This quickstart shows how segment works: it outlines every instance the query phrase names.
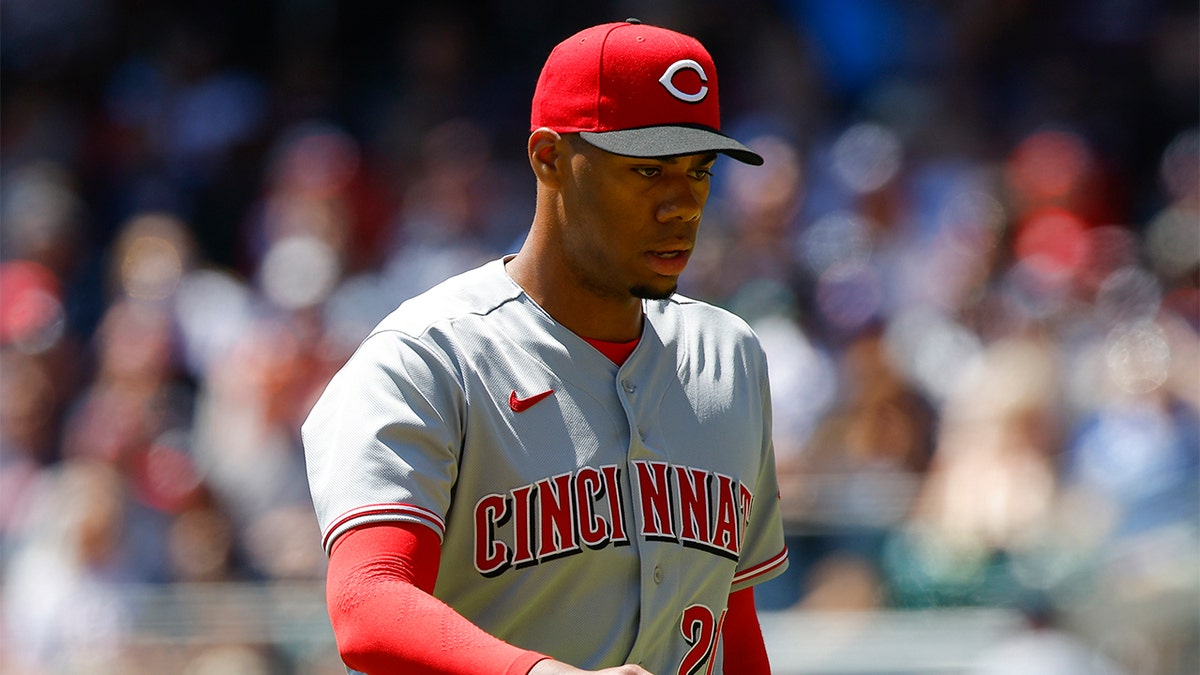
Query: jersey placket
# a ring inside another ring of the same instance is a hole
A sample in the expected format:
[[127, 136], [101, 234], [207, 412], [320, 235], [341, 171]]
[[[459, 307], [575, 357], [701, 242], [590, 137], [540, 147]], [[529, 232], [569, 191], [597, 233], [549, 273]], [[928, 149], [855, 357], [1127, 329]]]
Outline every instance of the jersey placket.
[[[661, 342], [648, 320], [641, 343], [617, 374], [616, 391], [629, 423], [630, 441], [625, 473], [631, 511], [627, 516], [633, 530], [631, 538], [637, 546], [641, 573], [641, 608], [638, 632], [629, 659], [653, 669], [667, 667], [663, 661], [671, 652], [670, 637], [676, 633], [677, 613], [669, 609], [677, 603], [680, 592], [677, 570], [682, 563], [672, 513], [667, 516], [672, 522], [647, 522], [643, 496], [639, 487], [638, 466], [668, 466], [671, 460], [664, 444], [658, 441], [660, 432], [656, 407], [665, 390], [675, 378], [676, 357]], [[660, 486], [667, 491], [672, 490], [667, 479]]]

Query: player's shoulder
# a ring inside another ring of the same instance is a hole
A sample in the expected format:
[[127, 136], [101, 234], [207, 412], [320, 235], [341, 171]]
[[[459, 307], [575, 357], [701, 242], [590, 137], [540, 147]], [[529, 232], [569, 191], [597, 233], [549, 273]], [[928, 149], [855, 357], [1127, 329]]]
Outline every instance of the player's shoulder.
[[657, 329], [678, 332], [682, 338], [684, 335], [714, 340], [728, 340], [736, 342], [747, 342], [757, 344], [758, 340], [753, 330], [746, 320], [729, 310], [707, 302], [676, 293], [668, 299], [647, 302], [644, 309]]
[[668, 299], [644, 303], [646, 313], [656, 337], [675, 354], [681, 365], [685, 364], [719, 363], [742, 368], [747, 372], [753, 372], [765, 377], [766, 367], [766, 356], [758, 337], [748, 322], [733, 312], [707, 302], [677, 294]]
[[405, 301], [380, 321], [371, 333], [394, 332], [416, 337], [426, 334], [433, 326], [449, 324], [468, 317], [485, 316], [520, 295], [520, 289], [505, 273], [502, 259], [497, 259], [447, 279], [428, 290]]

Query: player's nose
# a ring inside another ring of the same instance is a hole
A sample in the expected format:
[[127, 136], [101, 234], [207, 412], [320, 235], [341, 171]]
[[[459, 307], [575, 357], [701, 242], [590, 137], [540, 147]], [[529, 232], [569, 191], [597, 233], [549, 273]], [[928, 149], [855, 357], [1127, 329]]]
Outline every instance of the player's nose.
[[706, 192], [689, 177], [684, 176], [668, 181], [657, 210], [657, 217], [660, 223], [699, 221], [706, 201]]

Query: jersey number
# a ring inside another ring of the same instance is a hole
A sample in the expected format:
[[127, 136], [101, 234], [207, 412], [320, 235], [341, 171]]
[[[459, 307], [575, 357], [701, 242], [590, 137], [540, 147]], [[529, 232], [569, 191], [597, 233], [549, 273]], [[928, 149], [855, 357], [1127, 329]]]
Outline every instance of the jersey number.
[[719, 619], [715, 618], [711, 609], [706, 606], [697, 604], [687, 607], [681, 616], [680, 631], [690, 648], [685, 655], [677, 672], [678, 675], [697, 675], [702, 672], [708, 675], [712, 673], [715, 663], [716, 647], [718, 643], [727, 609], [721, 612]]

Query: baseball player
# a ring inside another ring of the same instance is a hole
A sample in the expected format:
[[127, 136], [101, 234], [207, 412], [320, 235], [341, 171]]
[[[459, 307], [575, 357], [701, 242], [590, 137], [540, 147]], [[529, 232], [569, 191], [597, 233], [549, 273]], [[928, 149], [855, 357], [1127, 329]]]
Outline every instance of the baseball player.
[[786, 568], [771, 435], [767, 366], [757, 339], [744, 322], [721, 309], [674, 294], [693, 248], [717, 154], [759, 165], [762, 157], [720, 132], [717, 74], [709, 54], [695, 38], [633, 20], [590, 27], [557, 45], [543, 67], [533, 100], [528, 155], [537, 183], [536, 213], [520, 252], [459, 275], [402, 304], [376, 327], [329, 384], [302, 427], [308, 477], [329, 560], [327, 603], [341, 656], [351, 670], [366, 673], [554, 674], [596, 672], [631, 675], [757, 674], [770, 672], [751, 589]]

